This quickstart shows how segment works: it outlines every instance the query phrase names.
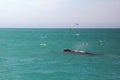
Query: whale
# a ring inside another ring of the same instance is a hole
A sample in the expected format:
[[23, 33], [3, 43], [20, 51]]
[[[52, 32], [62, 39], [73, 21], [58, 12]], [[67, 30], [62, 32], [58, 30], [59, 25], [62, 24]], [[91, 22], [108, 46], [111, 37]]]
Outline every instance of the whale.
[[94, 54], [86, 51], [80, 50], [74, 50], [68, 49], [64, 49], [64, 52], [76, 53], [89, 55], [96, 55]]

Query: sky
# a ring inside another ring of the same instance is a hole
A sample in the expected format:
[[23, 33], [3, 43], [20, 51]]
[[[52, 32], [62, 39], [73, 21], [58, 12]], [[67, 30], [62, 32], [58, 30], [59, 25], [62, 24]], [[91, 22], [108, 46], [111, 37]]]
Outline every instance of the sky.
[[[120, 0], [0, 0], [0, 28], [120, 28]], [[80, 25], [76, 25], [77, 22]]]

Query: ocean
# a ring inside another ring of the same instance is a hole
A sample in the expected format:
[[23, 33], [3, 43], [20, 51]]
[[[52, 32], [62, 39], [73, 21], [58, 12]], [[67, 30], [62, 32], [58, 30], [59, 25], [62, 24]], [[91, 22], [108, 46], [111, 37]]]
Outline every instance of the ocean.
[[[14, 28], [8, 29], [10, 28], [1, 28], [0, 31], [0, 80], [120, 80], [120, 29], [68, 29], [57, 29], [53, 28], [49, 29], [39, 28], [30, 28], [26, 29], [24, 28], [18, 29]], [[95, 54], [97, 54], [92, 56], [83, 54], [64, 52], [64, 49], [81, 50], [82, 50]]]

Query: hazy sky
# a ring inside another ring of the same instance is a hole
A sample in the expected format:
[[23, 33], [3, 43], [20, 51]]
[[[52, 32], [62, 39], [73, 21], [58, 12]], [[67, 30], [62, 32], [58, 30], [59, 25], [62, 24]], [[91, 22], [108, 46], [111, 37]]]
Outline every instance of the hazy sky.
[[[0, 27], [27, 27], [25, 28], [30, 27], [52, 27], [66, 27], [64, 28], [73, 27], [95, 27], [116, 27], [120, 28], [120, 0], [0, 0]], [[75, 25], [75, 23], [79, 23], [79, 25]]]

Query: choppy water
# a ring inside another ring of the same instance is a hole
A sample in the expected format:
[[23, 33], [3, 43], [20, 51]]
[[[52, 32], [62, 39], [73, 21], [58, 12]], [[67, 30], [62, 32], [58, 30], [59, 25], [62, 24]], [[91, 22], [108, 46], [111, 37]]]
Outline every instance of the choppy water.
[[[120, 80], [120, 29], [0, 29], [0, 80]], [[95, 56], [84, 55], [72, 53], [66, 53], [62, 51], [67, 48], [72, 49], [85, 50], [98, 55]]]

